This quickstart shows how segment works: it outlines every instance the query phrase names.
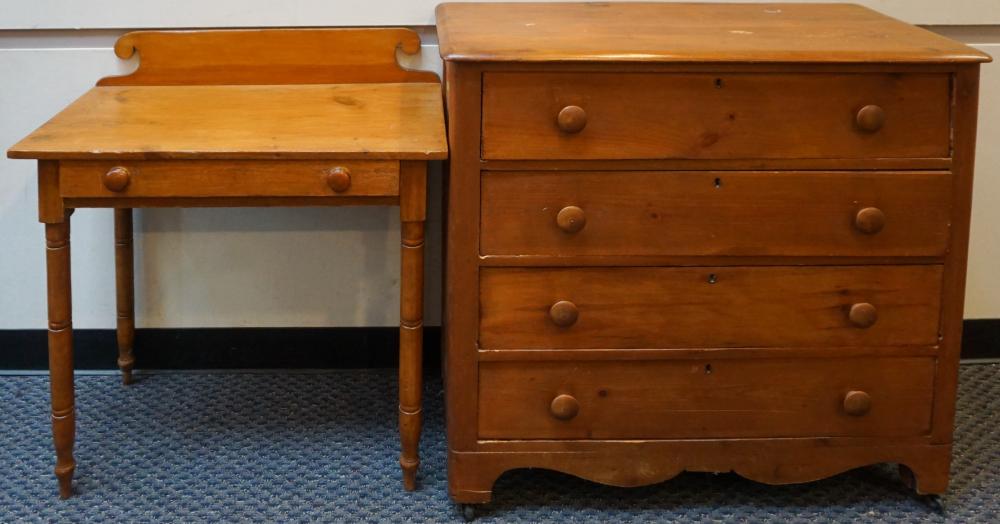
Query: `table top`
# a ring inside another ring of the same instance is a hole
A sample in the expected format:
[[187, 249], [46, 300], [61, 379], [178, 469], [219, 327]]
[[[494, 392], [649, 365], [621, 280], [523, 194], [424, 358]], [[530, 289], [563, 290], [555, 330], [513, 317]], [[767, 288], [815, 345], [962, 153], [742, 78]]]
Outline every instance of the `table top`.
[[432, 83], [379, 83], [371, 84], [141, 86], [110, 86], [93, 88], [8, 151], [8, 157], [36, 159], [293, 159], [358, 158], [426, 160], [447, 158], [447, 147], [440, 85]]
[[512, 62], [564, 61], [619, 62], [929, 63], [982, 62], [991, 60], [988, 55], [959, 43], [860, 6], [848, 4], [616, 3], [444, 3], [436, 10], [440, 53], [446, 60]]

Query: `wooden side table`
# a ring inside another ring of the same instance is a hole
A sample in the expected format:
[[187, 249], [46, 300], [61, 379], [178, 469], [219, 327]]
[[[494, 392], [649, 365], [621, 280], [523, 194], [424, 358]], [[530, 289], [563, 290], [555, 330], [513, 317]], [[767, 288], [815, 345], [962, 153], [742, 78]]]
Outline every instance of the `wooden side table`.
[[131, 75], [107, 78], [8, 151], [9, 158], [38, 159], [39, 218], [46, 225], [49, 343], [53, 430], [60, 497], [69, 498], [75, 465], [73, 450], [75, 428], [70, 268], [70, 216], [76, 207], [114, 207], [115, 221], [119, 362], [125, 383], [130, 384], [134, 358], [132, 207], [399, 205], [401, 222], [400, 393], [399, 418], [402, 447], [400, 459], [405, 489], [415, 489], [421, 414], [421, 381], [424, 219], [426, 207], [426, 162], [447, 157], [440, 85], [435, 73], [405, 70], [396, 63], [396, 50], [413, 55], [420, 50], [419, 35], [407, 29], [281, 29], [128, 33], [119, 39], [114, 49], [121, 59], [139, 53], [141, 66]]

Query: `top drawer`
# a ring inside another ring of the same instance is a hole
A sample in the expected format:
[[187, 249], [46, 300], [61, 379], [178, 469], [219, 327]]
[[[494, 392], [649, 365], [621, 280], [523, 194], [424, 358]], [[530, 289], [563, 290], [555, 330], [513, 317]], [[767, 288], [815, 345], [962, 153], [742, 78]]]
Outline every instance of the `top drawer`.
[[948, 74], [693, 74], [641, 73], [497, 73], [484, 74], [482, 156], [486, 159], [508, 160], [555, 159], [669, 159], [944, 158], [950, 156], [950, 82]]

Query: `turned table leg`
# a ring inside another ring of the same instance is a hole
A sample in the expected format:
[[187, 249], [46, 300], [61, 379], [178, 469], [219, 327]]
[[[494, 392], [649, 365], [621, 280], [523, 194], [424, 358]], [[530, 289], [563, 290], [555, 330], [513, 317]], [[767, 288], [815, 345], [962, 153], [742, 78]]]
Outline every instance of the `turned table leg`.
[[134, 266], [133, 243], [133, 216], [132, 209], [126, 208], [116, 209], [114, 210], [115, 224], [115, 252], [118, 364], [121, 370], [123, 384], [127, 385], [132, 383], [132, 372], [135, 361], [133, 351], [135, 327], [134, 318]]
[[72, 491], [72, 481], [75, 465], [73, 454], [75, 431], [73, 354], [71, 307], [70, 237], [69, 212], [61, 223], [45, 223], [48, 302], [48, 338], [51, 398], [51, 416], [56, 457], [55, 474], [58, 478], [60, 498], [70, 498]]
[[423, 275], [424, 253], [424, 226], [426, 206], [426, 162], [402, 162], [400, 180], [401, 246], [400, 360], [399, 367], [399, 422], [401, 441], [400, 465], [402, 469], [404, 488], [409, 491], [416, 489], [416, 475], [419, 464], [419, 443], [422, 421], [421, 397], [422, 392]]

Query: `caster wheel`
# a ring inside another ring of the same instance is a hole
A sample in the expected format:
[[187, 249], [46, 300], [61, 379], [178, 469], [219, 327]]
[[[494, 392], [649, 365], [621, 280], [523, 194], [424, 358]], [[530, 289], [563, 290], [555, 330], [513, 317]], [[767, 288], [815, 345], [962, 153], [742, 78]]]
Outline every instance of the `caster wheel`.
[[475, 520], [476, 516], [476, 506], [471, 504], [458, 504], [458, 510], [465, 522], [471, 522]]
[[936, 495], [926, 495], [922, 497], [923, 501], [928, 507], [930, 509], [936, 513], [943, 515], [945, 514], [945, 508], [940, 496]]

